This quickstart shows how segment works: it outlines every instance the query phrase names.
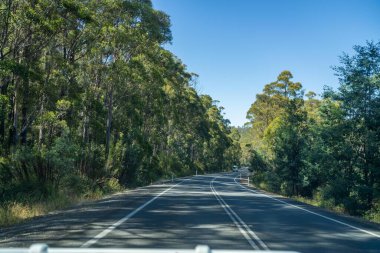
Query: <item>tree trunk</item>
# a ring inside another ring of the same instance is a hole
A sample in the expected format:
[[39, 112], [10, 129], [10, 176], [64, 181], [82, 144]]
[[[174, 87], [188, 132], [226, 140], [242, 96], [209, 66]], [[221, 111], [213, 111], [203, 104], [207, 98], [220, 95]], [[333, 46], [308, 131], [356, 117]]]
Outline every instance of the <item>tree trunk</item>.
[[111, 132], [112, 122], [112, 118], [113, 100], [113, 91], [112, 84], [109, 92], [108, 95], [108, 105], [107, 103], [108, 109], [106, 125], [106, 142], [105, 155], [107, 161], [108, 159], [110, 147]]
[[10, 137], [11, 145], [17, 145], [18, 141], [18, 136], [17, 132], [18, 126], [18, 92], [17, 81], [16, 81], [14, 94], [13, 101], [13, 113], [12, 118], [13, 116], [13, 122], [12, 127], [10, 130]]
[[[39, 126], [39, 135], [38, 142], [39, 146], [41, 146], [43, 139], [43, 126], [42, 121]], [[40, 111], [40, 115], [43, 115], [44, 111], [44, 98], [42, 98], [41, 106]]]
[[28, 121], [27, 117], [28, 115], [28, 108], [26, 96], [27, 97], [29, 96], [28, 92], [29, 86], [30, 85], [26, 84], [25, 85], [27, 89], [24, 94], [24, 99], [22, 105], [21, 114], [22, 112], [22, 129], [23, 129], [20, 134], [21, 140], [21, 144], [24, 145], [26, 144], [27, 139], [28, 125], [27, 127]]
[[[3, 101], [0, 110], [0, 142], [3, 143], [5, 142], [5, 133], [6, 125], [5, 127], [6, 115], [6, 103], [9, 101]], [[6, 97], [8, 89], [9, 82], [10, 82], [9, 78], [4, 78], [6, 79], [2, 82], [3, 84], [0, 88], [0, 94]]]

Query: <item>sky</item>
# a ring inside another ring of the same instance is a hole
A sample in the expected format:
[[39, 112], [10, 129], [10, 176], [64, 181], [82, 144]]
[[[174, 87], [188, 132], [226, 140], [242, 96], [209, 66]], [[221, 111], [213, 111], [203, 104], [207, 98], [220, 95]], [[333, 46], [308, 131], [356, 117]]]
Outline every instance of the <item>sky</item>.
[[171, 17], [173, 42], [164, 46], [179, 57], [187, 67], [188, 71], [199, 74], [196, 87], [201, 94], [209, 94], [225, 108], [224, 113], [233, 126], [242, 126], [246, 121], [246, 113], [250, 106], [266, 84], [276, 80], [279, 73], [284, 70], [292, 71], [294, 81], [301, 82], [306, 92], [311, 90], [321, 95], [325, 85], [337, 88], [339, 83], [331, 67], [339, 65], [339, 58], [344, 52], [353, 55], [353, 45], [365, 45], [366, 41], [380, 41], [380, 0], [214, 0], [152, 0], [154, 8], [163, 11]]

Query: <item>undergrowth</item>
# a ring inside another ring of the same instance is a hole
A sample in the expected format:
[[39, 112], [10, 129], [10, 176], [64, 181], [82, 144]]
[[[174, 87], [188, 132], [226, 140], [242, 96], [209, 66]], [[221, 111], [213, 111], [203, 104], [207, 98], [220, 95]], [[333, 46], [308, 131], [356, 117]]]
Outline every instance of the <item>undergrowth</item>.
[[34, 217], [45, 215], [53, 211], [65, 208], [84, 201], [100, 199], [106, 195], [123, 190], [116, 179], [112, 178], [90, 185], [88, 181], [81, 180], [77, 178], [71, 180], [72, 182], [58, 189], [42, 193], [38, 192], [26, 193], [21, 191], [12, 195], [11, 197], [8, 196], [0, 205], [0, 228], [17, 224]]
[[[316, 191], [311, 198], [299, 196], [287, 196], [300, 202], [308, 204], [314, 206], [319, 207], [338, 213], [345, 214], [349, 214], [342, 204], [338, 204], [334, 203], [333, 199], [327, 199], [323, 197], [321, 192]], [[380, 200], [370, 210], [361, 215], [356, 215], [371, 222], [380, 223]], [[260, 189], [270, 192], [274, 192], [272, 188], [264, 181], [255, 181], [254, 186]]]

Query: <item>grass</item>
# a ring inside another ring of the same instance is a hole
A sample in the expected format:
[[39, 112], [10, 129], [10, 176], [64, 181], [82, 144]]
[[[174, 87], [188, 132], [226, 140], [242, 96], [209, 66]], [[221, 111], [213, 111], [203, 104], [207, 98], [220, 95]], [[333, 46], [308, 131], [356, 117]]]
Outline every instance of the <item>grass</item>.
[[43, 215], [48, 213], [54, 210], [63, 208], [68, 206], [76, 202], [75, 200], [71, 200], [64, 198], [57, 199], [53, 199], [48, 201], [43, 202], [31, 203], [26, 203], [14, 202], [2, 205], [0, 209], [0, 226], [5, 227], [3, 226], [8, 226], [16, 224], [30, 218]]
[[[319, 198], [308, 198], [297, 196], [293, 197], [290, 197], [293, 199], [314, 206], [323, 208], [337, 213], [349, 215], [345, 210], [343, 206], [341, 205], [335, 205], [330, 201], [322, 200]], [[378, 223], [380, 224], [380, 203], [379, 203], [372, 208], [363, 215], [359, 217], [371, 222]]]
[[65, 208], [85, 200], [94, 199], [98, 198], [100, 196], [80, 197], [69, 197], [62, 195], [49, 198], [48, 200], [36, 202], [20, 202], [14, 201], [10, 203], [4, 203], [0, 208], [0, 227], [4, 227], [13, 225], [17, 224], [34, 217], [45, 215], [53, 211]]
[[15, 202], [4, 204], [0, 207], [0, 227], [4, 227], [13, 225], [17, 224], [34, 217], [45, 215], [53, 211], [62, 209], [84, 201], [95, 200], [102, 198], [105, 194], [99, 191], [95, 191], [97, 192], [88, 193], [82, 196], [72, 197], [63, 196], [63, 195], [54, 197], [42, 202], [29, 203]]
[[37, 201], [13, 200], [15, 201], [0, 204], [0, 227], [5, 227], [17, 224], [32, 218], [48, 214], [48, 213], [68, 207], [81, 202], [100, 199], [106, 195], [114, 193], [124, 189], [118, 184], [116, 180], [112, 180], [107, 181], [105, 189], [97, 189], [92, 191], [88, 191], [84, 193], [75, 195], [73, 194], [65, 194], [65, 190], [58, 194], [53, 194], [45, 200], [41, 201]]
[[[329, 200], [323, 199], [321, 195], [317, 193], [313, 198], [309, 198], [298, 196], [292, 196], [288, 198], [304, 203], [314, 206], [322, 208], [338, 213], [343, 214], [347, 214], [347, 213], [342, 205], [335, 205], [332, 200]], [[367, 211], [364, 215], [360, 217], [366, 220], [376, 223], [380, 223], [380, 203], [376, 204], [371, 210]], [[253, 185], [259, 189], [266, 190], [264, 191], [272, 192], [268, 186], [265, 182], [258, 182], [260, 183]]]
[[289, 198], [314, 206], [324, 208], [328, 210], [333, 211], [338, 213], [347, 214], [344, 209], [343, 206], [339, 205], [335, 205], [330, 201], [322, 200], [319, 198], [309, 198], [298, 196], [294, 196]]
[[367, 211], [365, 215], [364, 214], [364, 218], [373, 222], [380, 223], [380, 202], [378, 202], [371, 210]]

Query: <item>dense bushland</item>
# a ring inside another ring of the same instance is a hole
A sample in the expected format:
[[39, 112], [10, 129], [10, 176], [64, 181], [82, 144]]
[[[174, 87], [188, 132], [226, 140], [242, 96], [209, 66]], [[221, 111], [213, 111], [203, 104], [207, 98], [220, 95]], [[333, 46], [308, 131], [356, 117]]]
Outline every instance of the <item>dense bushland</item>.
[[293, 75], [288, 71], [281, 72], [276, 81], [264, 86], [263, 93], [259, 94], [246, 115], [250, 122], [240, 130], [242, 135], [241, 144], [243, 151], [242, 162], [251, 165], [254, 172], [253, 180], [264, 188], [290, 196], [297, 196], [305, 198], [313, 198], [312, 203], [351, 214], [364, 216], [372, 220], [380, 221], [380, 43], [368, 42], [365, 46], [354, 46], [355, 52], [352, 56], [345, 54], [340, 58], [341, 65], [333, 68], [341, 83], [337, 91], [327, 87], [319, 100], [312, 91], [305, 94], [300, 83], [292, 81]]
[[162, 46], [171, 41], [170, 20], [165, 13], [153, 9], [150, 0], [109, 0], [105, 1], [89, 0], [5, 0], [0, 2], [0, 201], [4, 216], [11, 208], [60, 199], [65, 203], [80, 196], [98, 195], [118, 189], [122, 186], [129, 187], [146, 184], [161, 178], [191, 174], [196, 170], [203, 172], [221, 171], [236, 163], [239, 155], [238, 132], [232, 133], [228, 121], [223, 118], [222, 108], [207, 95], [199, 95], [194, 87], [196, 74], [188, 73], [184, 64]]

